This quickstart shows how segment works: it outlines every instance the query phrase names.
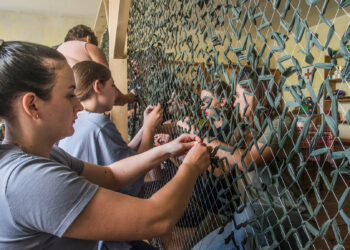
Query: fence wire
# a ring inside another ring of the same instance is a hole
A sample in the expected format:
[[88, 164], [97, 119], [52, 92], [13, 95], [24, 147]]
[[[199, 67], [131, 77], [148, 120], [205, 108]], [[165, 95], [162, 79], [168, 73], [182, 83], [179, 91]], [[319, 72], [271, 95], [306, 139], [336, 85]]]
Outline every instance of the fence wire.
[[[163, 125], [159, 128], [155, 137], [155, 146], [166, 142], [185, 132], [198, 134], [205, 142], [213, 146], [212, 166], [199, 178], [187, 209], [171, 234], [151, 241], [153, 245], [161, 249], [212, 249], [219, 246], [229, 249], [310, 249], [345, 249], [350, 247], [349, 231], [350, 225], [349, 185], [350, 99], [350, 55], [349, 51], [350, 29], [350, 0], [235, 0], [145, 0], [131, 2], [128, 30], [128, 70], [129, 88], [137, 90], [138, 102], [130, 106], [129, 137], [133, 137], [142, 123], [142, 113], [147, 105], [161, 103], [164, 109]], [[181, 163], [181, 158], [174, 158], [164, 162], [156, 169], [149, 173], [142, 195], [148, 197], [170, 180]]]

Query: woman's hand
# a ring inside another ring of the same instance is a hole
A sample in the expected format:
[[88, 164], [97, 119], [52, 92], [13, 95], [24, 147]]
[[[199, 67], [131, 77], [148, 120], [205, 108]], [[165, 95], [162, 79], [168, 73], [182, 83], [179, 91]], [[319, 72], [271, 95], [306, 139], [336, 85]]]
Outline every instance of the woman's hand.
[[127, 99], [128, 100], [126, 100], [128, 104], [133, 104], [136, 100], [136, 91], [134, 90], [132, 90], [126, 95]]
[[160, 104], [156, 105], [158, 106], [152, 106], [150, 105], [145, 109], [144, 114], [144, 124], [146, 128], [154, 130], [161, 124], [163, 116], [163, 110]]
[[204, 143], [197, 143], [196, 145], [192, 147], [190, 151], [187, 154], [184, 160], [183, 161], [182, 165], [195, 168], [196, 172], [197, 171], [198, 175], [204, 172], [210, 165], [210, 157], [211, 147], [206, 146]]
[[184, 132], [193, 134], [195, 129], [193, 124], [191, 125], [189, 125], [190, 117], [188, 117], [188, 116], [184, 118], [182, 122], [182, 120], [177, 121], [176, 125], [181, 128]]
[[190, 134], [183, 134], [171, 142], [170, 142], [165, 145], [166, 146], [168, 147], [168, 152], [169, 152], [171, 156], [179, 156], [184, 154], [190, 150], [193, 146], [199, 143], [201, 143], [201, 139], [196, 135]]
[[168, 143], [170, 139], [170, 135], [168, 134], [156, 134], [154, 137], [154, 141], [156, 146], [158, 146]]

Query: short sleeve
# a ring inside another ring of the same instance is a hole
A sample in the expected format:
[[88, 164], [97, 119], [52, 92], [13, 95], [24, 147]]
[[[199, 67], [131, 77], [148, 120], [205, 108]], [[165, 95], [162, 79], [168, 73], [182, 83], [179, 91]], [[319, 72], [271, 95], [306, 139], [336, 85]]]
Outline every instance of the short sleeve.
[[[285, 119], [281, 120], [277, 118], [272, 121], [272, 127], [271, 125], [267, 125], [262, 136], [258, 139], [258, 142], [263, 144], [267, 144], [273, 151], [274, 152], [278, 152], [280, 148], [279, 141], [279, 137], [284, 137], [283, 136], [291, 131], [291, 127], [292, 119], [286, 115]], [[279, 135], [278, 130], [279, 132], [279, 125], [280, 127], [280, 136]]]
[[[137, 153], [128, 146], [123, 139], [113, 123], [109, 122], [101, 129], [98, 135], [97, 139], [96, 148], [97, 152], [96, 153], [97, 157], [99, 157], [98, 162], [102, 165], [108, 165], [119, 160], [132, 156]], [[137, 196], [140, 191], [142, 186], [144, 182], [144, 176], [142, 176], [134, 182], [118, 190], [120, 193], [128, 194], [133, 196]]]
[[278, 142], [277, 131], [278, 127], [279, 119], [276, 119], [271, 122], [273, 123], [268, 123], [263, 133], [259, 139], [257, 140], [259, 144], [260, 143], [268, 146], [273, 150], [271, 151], [276, 151], [278, 148]]
[[108, 165], [116, 161], [132, 156], [137, 153], [129, 147], [123, 139], [121, 135], [118, 131], [113, 123], [109, 122], [101, 129], [97, 136], [96, 149], [97, 150], [96, 155], [100, 157], [98, 161], [100, 165]]
[[68, 167], [48, 159], [37, 157], [30, 157], [26, 156], [26, 159], [15, 159], [22, 162], [12, 172], [8, 179], [6, 187], [6, 198], [8, 202], [12, 216], [18, 225], [29, 230], [44, 232], [60, 237], [62, 236], [72, 223], [88, 204], [94, 196], [98, 189], [97, 185], [91, 183]]
[[69, 167], [80, 175], [82, 173], [84, 166], [84, 162], [72, 156], [66, 152], [61, 148], [56, 145], [54, 145], [50, 153], [50, 158], [55, 161]]
[[244, 128], [240, 128], [237, 126], [234, 130], [233, 134], [232, 135], [229, 140], [229, 145], [232, 146], [236, 145], [237, 144], [241, 145], [243, 140], [242, 137], [243, 139]]

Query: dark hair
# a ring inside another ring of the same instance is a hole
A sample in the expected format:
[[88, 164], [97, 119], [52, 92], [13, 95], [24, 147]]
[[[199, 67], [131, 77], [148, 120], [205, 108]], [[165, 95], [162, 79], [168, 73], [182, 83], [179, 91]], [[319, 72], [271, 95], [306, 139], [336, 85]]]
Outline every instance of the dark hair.
[[89, 27], [85, 25], [82, 24], [75, 26], [69, 30], [64, 40], [65, 42], [74, 40], [78, 40], [87, 36], [90, 36], [90, 43], [94, 44], [94, 45], [98, 46], [98, 41], [96, 36], [90, 27]]
[[221, 102], [221, 98], [225, 98], [226, 102], [225, 106], [221, 108], [223, 113], [226, 117], [224, 118], [228, 119], [232, 115], [233, 99], [232, 90], [231, 86], [222, 80], [220, 79], [216, 79], [211, 82], [211, 83], [207, 84], [203, 84], [201, 87], [201, 91], [205, 90], [210, 92], [215, 98], [218, 102]]
[[[275, 107], [271, 106], [268, 100], [266, 93], [269, 90], [269, 94], [272, 100], [277, 100], [278, 90], [277, 83], [272, 84], [269, 88], [269, 81], [265, 80], [259, 80], [258, 72], [248, 68], [243, 68], [238, 75], [238, 80], [237, 84], [241, 87], [246, 91], [254, 94], [252, 109], [253, 115], [258, 118], [260, 124], [263, 124], [264, 120], [269, 117], [273, 120], [277, 117], [282, 114], [284, 105], [283, 100]], [[245, 137], [246, 141], [250, 141], [251, 135], [247, 129]], [[253, 121], [253, 117], [249, 118], [251, 124], [249, 125], [256, 130], [256, 126]], [[260, 110], [258, 113], [256, 108], [259, 106]], [[251, 81], [251, 86], [248, 82], [249, 78]]]
[[0, 46], [0, 117], [10, 119], [12, 114], [12, 103], [14, 99], [24, 92], [33, 92], [40, 98], [44, 100], [49, 100], [51, 96], [51, 91], [54, 85], [54, 81], [56, 76], [55, 70], [62, 67], [54, 61], [57, 60], [66, 62], [65, 57], [60, 53], [55, 50], [45, 46], [31, 43], [14, 41], [10, 42], [3, 42]]
[[202, 90], [206, 90], [212, 93], [215, 98], [220, 102], [221, 97], [222, 98], [224, 98], [228, 101], [226, 102], [232, 106], [233, 103], [231, 103], [232, 95], [232, 90], [230, 85], [220, 79], [221, 80], [215, 80], [210, 84], [206, 86], [202, 87]]
[[[283, 103], [282, 100], [276, 108], [271, 106], [268, 100], [266, 93], [269, 89], [269, 94], [272, 100], [276, 100], [278, 94], [278, 90], [277, 83], [272, 84], [270, 89], [268, 86], [270, 81], [264, 80], [259, 80], [259, 76], [257, 72], [248, 68], [244, 68], [239, 74], [239, 85], [248, 92], [254, 93], [253, 105], [252, 110], [256, 114], [256, 107], [259, 106], [265, 108], [264, 112], [260, 112], [258, 116], [259, 120], [261, 123], [269, 116], [272, 120], [283, 112]], [[252, 85], [251, 88], [247, 82], [242, 82], [251, 78]]]
[[111, 78], [111, 73], [109, 69], [103, 65], [99, 63], [91, 61], [83, 61], [78, 63], [73, 66], [73, 70], [76, 83], [76, 89], [75, 93], [80, 101], [83, 101], [89, 98], [94, 93], [93, 86], [93, 81], [98, 80], [103, 84]]

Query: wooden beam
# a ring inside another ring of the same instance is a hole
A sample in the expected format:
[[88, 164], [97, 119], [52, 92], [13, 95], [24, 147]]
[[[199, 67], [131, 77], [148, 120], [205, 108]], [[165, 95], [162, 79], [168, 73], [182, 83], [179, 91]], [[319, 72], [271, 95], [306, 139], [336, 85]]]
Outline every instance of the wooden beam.
[[[122, 93], [127, 93], [127, 69], [126, 48], [126, 40], [130, 4], [130, 0], [108, 0], [109, 16], [108, 22], [109, 34], [109, 66], [115, 83]], [[122, 107], [118, 106], [113, 108], [111, 115], [111, 119], [116, 125], [124, 140], [128, 143], [128, 128], [127, 105], [125, 105]]]
[[[114, 80], [115, 84], [122, 93], [127, 93], [127, 59], [110, 59], [109, 62], [110, 70], [111, 68], [112, 77]], [[112, 111], [111, 114], [111, 119], [118, 129], [124, 140], [124, 141], [128, 142], [128, 124], [127, 109], [127, 105], [123, 105], [125, 106], [114, 106]]]
[[130, 4], [130, 0], [109, 0], [109, 30], [110, 46], [110, 58], [121, 59], [126, 58], [126, 49], [125, 51], [127, 36], [127, 30], [129, 15]]
[[104, 7], [106, 18], [108, 21], [109, 19], [109, 0], [102, 0]]
[[99, 44], [100, 44], [105, 30], [107, 26], [107, 19], [108, 21], [106, 14], [105, 5], [102, 0], [101, 1], [98, 12], [95, 22], [94, 28], [94, 32], [96, 36], [98, 39]]

